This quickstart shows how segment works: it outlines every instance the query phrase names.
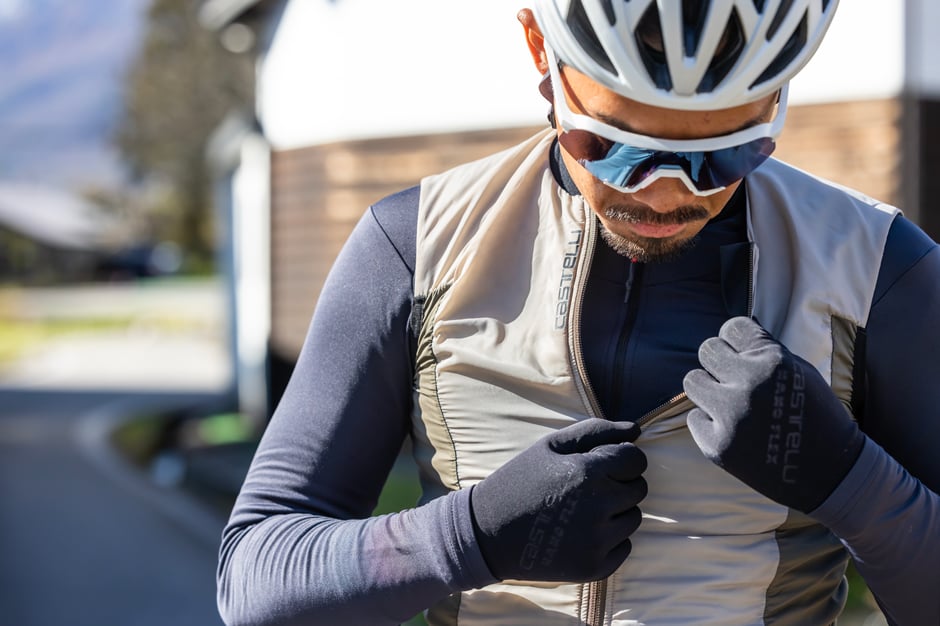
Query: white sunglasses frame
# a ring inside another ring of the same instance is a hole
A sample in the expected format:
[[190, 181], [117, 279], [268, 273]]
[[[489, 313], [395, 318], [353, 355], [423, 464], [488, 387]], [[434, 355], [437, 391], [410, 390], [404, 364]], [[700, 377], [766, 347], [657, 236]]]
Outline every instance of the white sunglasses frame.
[[[740, 146], [756, 139], [765, 138], [777, 139], [783, 130], [787, 114], [788, 84], [781, 88], [776, 111], [773, 121], [757, 124], [725, 135], [687, 140], [664, 139], [630, 132], [610, 125], [587, 115], [574, 113], [567, 104], [566, 91], [560, 75], [559, 64], [552, 49], [545, 45], [554, 100], [554, 119], [561, 130], [581, 130], [593, 133], [614, 142], [643, 149], [671, 152], [707, 152]], [[660, 167], [635, 186], [623, 187], [601, 180], [605, 184], [619, 191], [631, 193], [641, 190], [661, 178], [667, 177], [681, 180], [691, 192], [698, 196], [708, 196], [722, 191], [725, 187], [699, 190], [687, 174], [680, 168]]]

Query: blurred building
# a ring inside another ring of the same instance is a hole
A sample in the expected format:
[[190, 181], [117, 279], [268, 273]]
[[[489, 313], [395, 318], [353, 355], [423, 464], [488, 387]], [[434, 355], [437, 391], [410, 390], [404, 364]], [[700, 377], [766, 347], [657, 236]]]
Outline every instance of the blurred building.
[[[241, 343], [241, 385], [245, 403], [257, 409], [274, 404], [300, 350], [317, 297], [332, 262], [355, 223], [374, 200], [418, 182], [423, 176], [511, 145], [546, 125], [547, 104], [537, 93], [539, 77], [530, 60], [515, 13], [526, 2], [411, 0], [206, 0], [202, 19], [231, 50], [257, 56], [257, 88], [254, 119], [230, 120], [218, 134], [214, 156], [219, 174], [218, 198], [232, 243], [228, 260], [233, 270], [233, 305], [240, 313], [233, 341]], [[802, 168], [900, 206], [936, 238], [940, 235], [940, 213], [930, 205], [940, 181], [931, 174], [940, 162], [940, 64], [940, 38], [931, 36], [931, 26], [940, 26], [940, 4], [932, 0], [849, 0], [842, 2], [826, 42], [791, 87], [791, 113], [776, 155]], [[262, 389], [256, 383], [259, 371], [267, 371], [268, 386]]]
[[91, 280], [97, 276], [102, 260], [109, 258], [120, 241], [122, 230], [118, 221], [110, 217], [94, 204], [73, 193], [50, 187], [34, 184], [0, 182], [0, 282], [20, 284], [48, 284]]

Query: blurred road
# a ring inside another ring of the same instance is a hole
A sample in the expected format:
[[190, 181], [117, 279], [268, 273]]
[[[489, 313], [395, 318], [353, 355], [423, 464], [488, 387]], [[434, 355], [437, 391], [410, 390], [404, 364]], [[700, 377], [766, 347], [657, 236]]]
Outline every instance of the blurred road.
[[56, 337], [31, 347], [0, 371], [0, 624], [15, 626], [215, 626], [222, 624], [215, 607], [214, 577], [220, 533], [224, 521], [214, 509], [173, 487], [160, 487], [112, 446], [109, 433], [121, 422], [135, 416], [159, 414], [177, 409], [216, 405], [229, 387], [230, 374], [220, 288], [212, 283], [161, 286], [113, 285], [62, 289], [5, 291], [0, 306], [0, 324], [37, 320], [51, 326], [57, 318], [125, 320]]
[[198, 503], [173, 490], [156, 487], [115, 453], [106, 437], [114, 422], [137, 411], [187, 405], [213, 399], [196, 394], [125, 394], [85, 392], [4, 391], [0, 392], [0, 567], [0, 622], [18, 626], [174, 626], [222, 624], [215, 609], [214, 572], [221, 520]]

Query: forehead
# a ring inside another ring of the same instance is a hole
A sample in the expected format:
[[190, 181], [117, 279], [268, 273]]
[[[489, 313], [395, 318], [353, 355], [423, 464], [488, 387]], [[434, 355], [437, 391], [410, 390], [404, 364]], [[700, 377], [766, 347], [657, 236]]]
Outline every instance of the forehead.
[[634, 133], [667, 139], [693, 139], [723, 135], [769, 120], [773, 115], [776, 96], [771, 95], [753, 102], [731, 108], [711, 111], [694, 111], [667, 109], [645, 104], [625, 97], [596, 82], [569, 66], [562, 65], [561, 72], [567, 102], [574, 112], [586, 114], [610, 125]]

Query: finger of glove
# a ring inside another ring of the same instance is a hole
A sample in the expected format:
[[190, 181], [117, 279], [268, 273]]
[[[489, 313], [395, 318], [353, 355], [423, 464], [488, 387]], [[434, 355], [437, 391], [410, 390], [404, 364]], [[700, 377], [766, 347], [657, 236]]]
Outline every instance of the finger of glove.
[[634, 506], [624, 510], [615, 515], [611, 516], [602, 523], [592, 529], [592, 541], [597, 550], [599, 556], [615, 549], [638, 530], [642, 522], [642, 515], [639, 507]]
[[[610, 481], [606, 489], [599, 491], [597, 495], [605, 499], [607, 515], [614, 520], [619, 520], [631, 510], [635, 508], [647, 497], [649, 489], [647, 481], [640, 477], [633, 480], [624, 482], [616, 481]], [[635, 521], [639, 524], [639, 518]]]
[[611, 576], [624, 562], [629, 556], [632, 550], [632, 543], [630, 539], [625, 539], [620, 543], [613, 547], [607, 554], [600, 566], [598, 576], [590, 578], [593, 580], [600, 580]]
[[640, 433], [640, 428], [632, 422], [615, 422], [598, 418], [590, 418], [566, 427], [549, 435], [549, 445], [553, 451], [563, 454], [570, 454], [587, 452], [599, 446], [629, 442], [634, 442]]
[[618, 481], [630, 481], [640, 476], [647, 468], [648, 464], [646, 456], [641, 449], [631, 443], [609, 444], [598, 446], [585, 453], [587, 466], [591, 472], [604, 475]]
[[698, 350], [698, 359], [703, 368], [720, 382], [745, 380], [749, 375], [749, 364], [746, 358], [742, 357], [727, 341], [719, 337], [713, 337], [703, 341]]
[[691, 435], [696, 444], [706, 457], [715, 462], [719, 459], [721, 450], [727, 447], [728, 439], [721, 424], [713, 419], [704, 411], [699, 408], [695, 408], [688, 414], [687, 425]]
[[637, 531], [642, 522], [642, 514], [639, 507], [635, 506], [620, 513], [612, 518], [612, 522], [617, 525], [617, 530], [616, 535], [623, 537], [630, 537]]
[[687, 373], [683, 380], [683, 388], [687, 396], [694, 404], [710, 413], [722, 407], [723, 398], [728, 394], [728, 390], [712, 375], [704, 369], [696, 369]]
[[741, 316], [728, 319], [720, 328], [718, 336], [726, 341], [735, 351], [740, 352], [755, 349], [767, 344], [775, 344], [779, 343], [759, 324], [751, 318]]

